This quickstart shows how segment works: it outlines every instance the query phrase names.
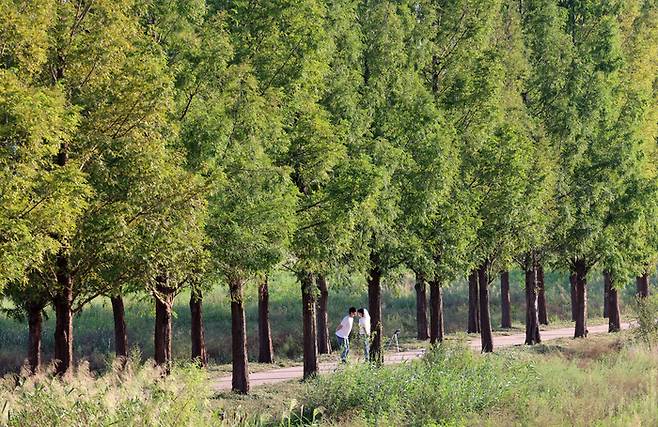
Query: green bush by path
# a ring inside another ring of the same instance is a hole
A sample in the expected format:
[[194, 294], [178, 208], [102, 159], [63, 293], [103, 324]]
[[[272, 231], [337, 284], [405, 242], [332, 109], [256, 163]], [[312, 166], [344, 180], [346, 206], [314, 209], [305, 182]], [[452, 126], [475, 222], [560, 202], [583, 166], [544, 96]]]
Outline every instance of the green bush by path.
[[368, 366], [351, 366], [331, 376], [319, 377], [308, 389], [305, 404], [308, 409], [323, 408], [325, 423], [344, 425], [387, 425], [410, 426], [433, 425], [556, 426], [629, 425], [622, 423], [632, 420], [631, 425], [655, 425], [652, 420], [658, 419], [658, 396], [656, 382], [658, 378], [658, 355], [635, 343], [625, 346], [617, 336], [601, 336], [580, 341], [566, 340], [554, 344], [515, 348], [481, 356], [459, 346], [443, 345], [433, 349], [423, 360], [379, 369]]
[[376, 425], [427, 425], [437, 421], [443, 424], [465, 423], [469, 416], [514, 402], [514, 396], [520, 389], [525, 388], [535, 376], [532, 366], [522, 364], [503, 357], [480, 357], [465, 347], [444, 345], [432, 349], [424, 359], [393, 367], [379, 368], [367, 365], [351, 366], [331, 376], [320, 377], [314, 387], [309, 387], [308, 407], [324, 407], [327, 415], [339, 419], [342, 414], [352, 414], [367, 424]]

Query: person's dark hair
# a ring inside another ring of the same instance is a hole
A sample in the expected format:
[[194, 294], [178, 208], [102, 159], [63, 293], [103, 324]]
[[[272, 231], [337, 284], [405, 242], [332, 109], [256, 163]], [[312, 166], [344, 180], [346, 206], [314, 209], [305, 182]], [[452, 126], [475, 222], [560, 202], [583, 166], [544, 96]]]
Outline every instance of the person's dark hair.
[[349, 314], [356, 313], [357, 311], [358, 310], [354, 307], [350, 307], [348, 311]]
[[359, 314], [364, 315], [365, 315], [364, 310], [363, 308], [359, 308], [357, 311]]

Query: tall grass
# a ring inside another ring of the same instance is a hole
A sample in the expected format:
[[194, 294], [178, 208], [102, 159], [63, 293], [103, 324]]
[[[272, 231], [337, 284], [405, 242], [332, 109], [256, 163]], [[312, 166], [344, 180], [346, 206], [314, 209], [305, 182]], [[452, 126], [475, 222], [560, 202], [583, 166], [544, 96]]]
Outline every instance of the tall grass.
[[334, 375], [320, 378], [308, 390], [305, 403], [310, 408], [322, 407], [326, 423], [346, 425], [390, 425], [405, 426], [438, 425], [549, 426], [632, 425], [654, 425], [658, 415], [658, 397], [656, 392], [658, 375], [658, 355], [641, 346], [622, 347], [617, 338], [606, 338], [599, 341], [590, 339], [568, 345], [540, 346], [532, 350], [521, 348], [484, 356], [476, 355], [464, 348], [444, 345], [432, 350], [424, 360], [393, 367], [375, 368], [367, 366], [352, 366]]
[[213, 394], [205, 371], [191, 365], [176, 365], [169, 377], [162, 377], [159, 370], [135, 357], [124, 369], [109, 369], [102, 375], [92, 374], [83, 363], [72, 378], [64, 380], [55, 379], [47, 373], [34, 377], [10, 375], [0, 381], [0, 425], [15, 426], [206, 426], [378, 425], [413, 426], [449, 425], [534, 426], [597, 426], [655, 425], [658, 418], [658, 355], [643, 345], [613, 335], [577, 340], [564, 340], [548, 345], [514, 348], [483, 356], [473, 353], [458, 342], [432, 348], [424, 358], [396, 366], [377, 368], [363, 364], [348, 366], [331, 375], [323, 375], [305, 384], [280, 384], [265, 392], [255, 390], [252, 396], [237, 396], [229, 393]]
[[0, 425], [17, 426], [190, 426], [208, 425], [213, 422], [213, 413], [210, 408], [211, 393], [204, 372], [193, 366], [176, 366], [170, 376], [162, 377], [160, 370], [148, 365], [141, 365], [132, 360], [124, 369], [113, 369], [96, 378], [82, 364], [73, 377], [65, 380], [43, 375], [28, 377], [6, 376], [0, 383]]
[[633, 315], [636, 325], [633, 331], [636, 339], [644, 344], [650, 349], [654, 347], [658, 341], [658, 294], [654, 294], [643, 298], [637, 297], [633, 305]]

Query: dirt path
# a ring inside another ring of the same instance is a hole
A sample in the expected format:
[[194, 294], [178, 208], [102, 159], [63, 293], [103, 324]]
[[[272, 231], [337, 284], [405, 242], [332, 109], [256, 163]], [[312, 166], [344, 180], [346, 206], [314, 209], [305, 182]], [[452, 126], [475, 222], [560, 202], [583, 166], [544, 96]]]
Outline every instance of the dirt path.
[[[303, 375], [303, 366], [293, 366], [295, 367], [280, 368], [263, 371], [250, 374], [251, 387], [297, 379], [301, 379]], [[396, 353], [390, 353], [385, 356], [385, 364], [393, 364], [418, 358], [424, 353], [424, 349], [415, 350]], [[515, 345], [523, 345], [525, 338], [525, 334], [520, 333], [511, 335], [494, 337], [494, 348], [514, 346]], [[542, 340], [546, 341], [555, 339], [573, 337], [573, 327], [564, 328], [544, 330], [541, 333]], [[220, 391], [231, 390], [231, 376], [224, 376], [214, 380], [213, 386], [215, 390]], [[608, 324], [588, 326], [589, 334], [596, 334], [607, 333], [608, 329]], [[337, 362], [326, 362], [320, 364], [320, 372], [325, 373], [332, 372], [337, 366]], [[475, 350], [479, 350], [481, 345], [478, 337], [469, 342], [470, 347]], [[630, 325], [627, 323], [622, 323], [622, 329], [627, 329]]]

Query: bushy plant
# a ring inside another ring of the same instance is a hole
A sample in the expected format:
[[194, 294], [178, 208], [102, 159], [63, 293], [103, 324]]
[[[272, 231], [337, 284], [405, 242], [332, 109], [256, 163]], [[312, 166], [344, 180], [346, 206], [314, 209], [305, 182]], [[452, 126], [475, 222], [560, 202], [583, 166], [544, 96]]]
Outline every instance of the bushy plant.
[[658, 342], [658, 293], [647, 297], [637, 297], [633, 308], [634, 319], [636, 324], [633, 330], [636, 339], [651, 348]]
[[[470, 415], [483, 412], [518, 399], [533, 377], [532, 365], [521, 363], [505, 356], [480, 357], [461, 345], [443, 345], [431, 349], [423, 359], [396, 366], [379, 368], [368, 365], [351, 366], [333, 375], [319, 378], [316, 385], [308, 388], [307, 405], [312, 408], [324, 407], [327, 417], [339, 417], [343, 414], [349, 413], [369, 424], [392, 425], [462, 424]], [[517, 399], [511, 399], [512, 395], [517, 395]]]

